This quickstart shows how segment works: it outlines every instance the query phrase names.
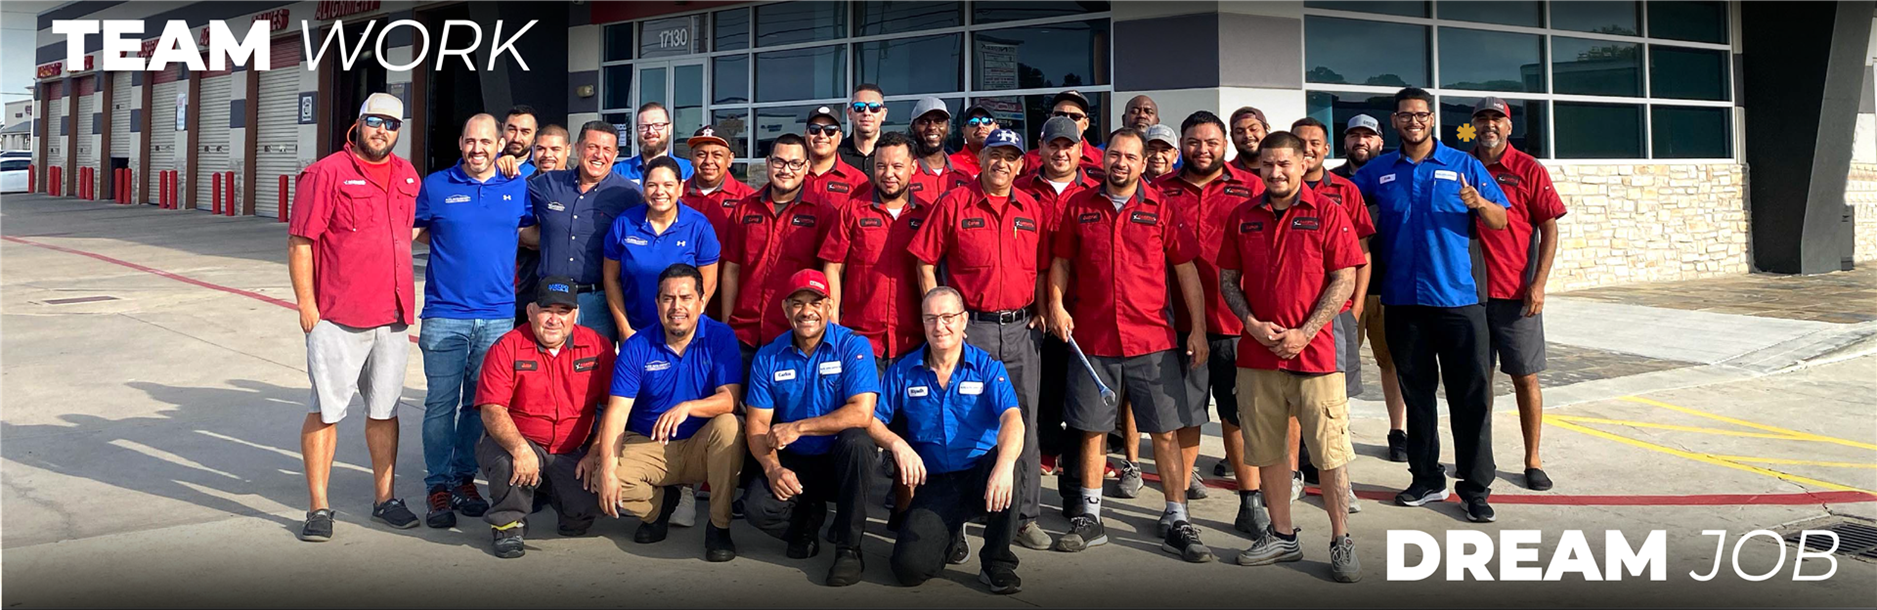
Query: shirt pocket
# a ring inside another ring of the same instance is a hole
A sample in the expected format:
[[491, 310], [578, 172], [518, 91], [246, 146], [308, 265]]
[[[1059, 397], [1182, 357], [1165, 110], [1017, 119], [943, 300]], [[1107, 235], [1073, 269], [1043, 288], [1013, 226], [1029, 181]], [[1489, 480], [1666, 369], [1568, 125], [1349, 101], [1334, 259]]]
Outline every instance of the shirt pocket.
[[997, 233], [1001, 230], [999, 219], [988, 216], [964, 216], [955, 221], [959, 224], [955, 229], [956, 256], [955, 261], [960, 267], [970, 269], [979, 269], [993, 266], [998, 262], [1000, 246], [1003, 241]]
[[1164, 260], [1167, 246], [1167, 224], [1175, 220], [1166, 216], [1167, 210], [1123, 210], [1117, 221], [1121, 226], [1118, 239], [1122, 241], [1120, 248], [1130, 261], [1147, 261], [1154, 260], [1158, 257]]
[[380, 203], [378, 193], [369, 186], [340, 189], [338, 204], [335, 211], [334, 226], [340, 230], [349, 231], [356, 231], [381, 227], [385, 225], [387, 216]]

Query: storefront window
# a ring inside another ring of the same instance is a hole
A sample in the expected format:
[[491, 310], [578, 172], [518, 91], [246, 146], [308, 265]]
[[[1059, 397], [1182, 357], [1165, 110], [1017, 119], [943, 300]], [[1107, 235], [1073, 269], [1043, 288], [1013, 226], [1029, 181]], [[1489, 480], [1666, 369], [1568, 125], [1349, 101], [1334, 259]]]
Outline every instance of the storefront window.
[[895, 95], [961, 92], [964, 85], [962, 75], [962, 34], [948, 34], [937, 36], [881, 40], [856, 44], [854, 53], [857, 66], [856, 82], [874, 83]]
[[[1549, 157], [1545, 135], [1549, 128], [1549, 118], [1545, 101], [1507, 99], [1513, 130], [1508, 140], [1511, 146], [1521, 151], [1540, 157]], [[1441, 97], [1439, 103], [1441, 140], [1443, 144], [1462, 150], [1470, 150], [1479, 143], [1478, 134], [1471, 129], [1472, 112], [1480, 98], [1456, 97]]]
[[1642, 44], [1559, 37], [1553, 37], [1552, 42], [1552, 67], [1556, 93], [1583, 95], [1600, 95], [1638, 97], [1642, 95]]
[[1636, 105], [1559, 102], [1555, 104], [1557, 137], [1555, 156], [1562, 159], [1642, 158], [1646, 156], [1643, 144], [1643, 107]]
[[1717, 1], [1653, 1], [1647, 3], [1648, 11], [1649, 37], [1712, 43], [1726, 43], [1728, 39], [1727, 31], [1728, 3]]
[[1532, 27], [1541, 27], [1543, 23], [1543, 7], [1540, 1], [1464, 1], [1442, 0], [1438, 5], [1440, 19]]
[[1061, 17], [1090, 13], [1105, 12], [1110, 10], [1110, 2], [1078, 1], [1069, 2], [1061, 1], [1038, 1], [1028, 2], [1006, 1], [982, 1], [972, 3], [973, 23], [984, 24], [1012, 21]]
[[1110, 84], [1109, 23], [1106, 19], [977, 32], [973, 34], [974, 89], [980, 91], [1061, 87], [1065, 88]]
[[632, 26], [628, 24], [616, 24], [605, 27], [603, 31], [604, 40], [603, 61], [619, 61], [632, 59]]
[[1682, 48], [1650, 45], [1651, 93], [1653, 97], [1666, 98], [1723, 101], [1729, 98], [1726, 63], [1730, 60], [1727, 51]]
[[1305, 39], [1306, 81], [1312, 83], [1365, 85], [1395, 87], [1425, 86], [1429, 84], [1428, 27], [1416, 25], [1315, 16], [1305, 18]]
[[1446, 27], [1439, 30], [1441, 87], [1447, 88], [1495, 91], [1541, 93], [1545, 91], [1544, 65], [1542, 59], [1542, 37], [1535, 35]]
[[756, 96], [758, 102], [771, 102], [845, 97], [845, 55], [840, 45], [759, 53], [755, 55]]
[[750, 10], [746, 8], [720, 11], [713, 14], [713, 51], [730, 51], [747, 49], [749, 45], [750, 27]]
[[[1328, 124], [1332, 131], [1331, 145], [1335, 159], [1346, 157], [1343, 137], [1348, 121], [1356, 116], [1365, 114], [1377, 120], [1381, 126], [1385, 149], [1391, 150], [1399, 146], [1399, 138], [1391, 125], [1390, 116], [1395, 110], [1395, 103], [1392, 95], [1361, 93], [1311, 92], [1306, 97], [1306, 114]], [[1233, 109], [1220, 109], [1228, 117]], [[1288, 125], [1272, 127], [1288, 129]]]
[[717, 57], [713, 60], [712, 81], [712, 104], [741, 104], [749, 102], [749, 56], [744, 54]]
[[622, 109], [635, 107], [630, 98], [632, 77], [632, 65], [612, 65], [603, 68], [603, 77], [602, 88], [604, 93], [601, 104], [603, 109]]
[[1619, 35], [1634, 36], [1640, 35], [1638, 2], [1582, 1], [1553, 1], [1549, 4], [1552, 29]]
[[919, 33], [933, 29], [963, 26], [963, 4], [958, 2], [895, 1], [854, 2], [855, 36], [864, 36], [901, 33]]
[[1307, 0], [1304, 6], [1311, 8], [1370, 13], [1408, 17], [1428, 17], [1428, 2], [1394, 1], [1353, 1], [1331, 0]]
[[1730, 109], [1722, 107], [1693, 107], [1653, 106], [1651, 124], [1653, 135], [1654, 156], [1658, 158], [1726, 158], [1731, 156], [1731, 128]]
[[755, 10], [756, 46], [761, 47], [831, 40], [845, 36], [847, 28], [845, 4], [837, 2], [783, 2], [757, 6]]

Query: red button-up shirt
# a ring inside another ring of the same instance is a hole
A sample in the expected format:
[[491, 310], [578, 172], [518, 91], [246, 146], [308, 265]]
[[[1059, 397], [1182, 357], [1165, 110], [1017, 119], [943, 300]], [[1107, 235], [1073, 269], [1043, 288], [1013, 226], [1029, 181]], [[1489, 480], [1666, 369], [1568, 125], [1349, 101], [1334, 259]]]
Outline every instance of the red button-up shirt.
[[1477, 231], [1486, 263], [1487, 291], [1489, 298], [1522, 300], [1531, 282], [1535, 279], [1540, 242], [1536, 227], [1568, 213], [1554, 187], [1548, 171], [1531, 156], [1509, 146], [1498, 162], [1487, 166], [1510, 203], [1507, 213], [1507, 227], [1501, 231], [1490, 230], [1481, 223]]
[[949, 158], [954, 168], [965, 172], [974, 179], [981, 171], [979, 160], [980, 151], [972, 151], [967, 144], [966, 149], [953, 153]]
[[791, 275], [802, 269], [820, 268], [817, 251], [827, 233], [834, 224], [836, 208], [820, 195], [804, 192], [778, 214], [768, 189], [764, 188], [741, 201], [734, 212], [734, 227], [728, 241], [723, 243], [722, 259], [740, 265], [738, 293], [728, 323], [744, 345], [761, 346], [788, 330], [788, 324], [779, 303]]
[[717, 190], [706, 194], [698, 184], [695, 177], [686, 181], [681, 202], [705, 215], [712, 225], [720, 244], [726, 244], [731, 230], [733, 213], [740, 201], [754, 193], [755, 189], [737, 180], [731, 176], [726, 175]]
[[1103, 188], [1089, 188], [1078, 193], [1068, 200], [1061, 223], [1054, 234], [1053, 255], [1069, 261], [1072, 274], [1069, 294], [1071, 315], [1075, 318], [1074, 338], [1087, 356], [1133, 357], [1170, 349], [1177, 345], [1173, 327], [1164, 313], [1170, 304], [1169, 289], [1175, 284], [1172, 266], [1193, 261], [1200, 250], [1190, 229], [1183, 225], [1178, 213], [1155, 188], [1143, 183], [1121, 210], [1117, 211]]
[[1059, 194], [1052, 184], [1043, 177], [1040, 171], [1026, 174], [1015, 181], [1014, 187], [1028, 193], [1040, 203], [1044, 209], [1045, 226], [1048, 231], [1053, 231], [1058, 228], [1063, 209], [1068, 199], [1082, 190], [1098, 187], [1102, 182], [1088, 172], [1078, 168], [1073, 174], [1070, 182]]
[[614, 371], [614, 355], [611, 343], [589, 328], [576, 325], [573, 333], [556, 354], [540, 346], [530, 325], [522, 325], [503, 335], [486, 353], [474, 404], [478, 409], [487, 405], [505, 407], [518, 432], [527, 440], [554, 454], [574, 453], [585, 445], [594, 426], [601, 402], [606, 397]]
[[975, 175], [958, 169], [948, 161], [945, 167], [936, 173], [923, 167], [921, 163], [915, 159], [913, 172], [908, 187], [915, 196], [924, 198], [929, 201], [936, 200], [951, 190], [975, 182]]
[[[1303, 326], [1326, 286], [1329, 272], [1365, 264], [1354, 227], [1343, 208], [1306, 188], [1285, 212], [1276, 212], [1265, 198], [1240, 208], [1231, 218], [1225, 247], [1220, 250], [1220, 268], [1241, 271], [1240, 285], [1254, 318], [1288, 328]], [[1339, 371], [1336, 355], [1338, 346], [1332, 324], [1325, 324], [1296, 358], [1281, 361], [1271, 349], [1249, 337], [1239, 345], [1236, 365], [1241, 368], [1293, 371], [1303, 373], [1326, 373]]]
[[[1243, 325], [1225, 303], [1219, 291], [1219, 270], [1217, 264], [1220, 246], [1223, 242], [1230, 217], [1239, 207], [1252, 201], [1263, 194], [1264, 188], [1262, 180], [1227, 164], [1219, 176], [1203, 187], [1197, 187], [1183, 179], [1179, 172], [1160, 178], [1155, 185], [1188, 228], [1194, 232], [1199, 252], [1194, 262], [1200, 277], [1205, 301], [1206, 327], [1207, 333], [1237, 336], [1243, 332]], [[1182, 295], [1174, 290], [1173, 297], [1176, 330], [1181, 333], [1189, 332], [1192, 327]]]
[[807, 169], [803, 189], [805, 193], [812, 193], [816, 201], [831, 202], [836, 205], [845, 203], [859, 187], [870, 183], [870, 179], [863, 171], [844, 162], [837, 155], [834, 165], [826, 172], [818, 175]]
[[924, 264], [943, 265], [944, 283], [957, 289], [963, 294], [965, 307], [971, 311], [990, 312], [1019, 309], [1034, 305], [1040, 269], [1046, 269], [1047, 244], [1043, 211], [1040, 205], [1026, 193], [1013, 187], [1002, 205], [993, 204], [984, 193], [981, 182], [974, 182], [945, 194], [935, 203], [931, 215], [912, 241], [910, 253]]
[[876, 358], [898, 357], [915, 349], [925, 341], [920, 318], [920, 294], [915, 260], [908, 248], [932, 210], [930, 201], [914, 193], [896, 218], [874, 199], [874, 189], [870, 184], [856, 191], [856, 196], [839, 210], [836, 223], [822, 243], [819, 254], [822, 260], [843, 265], [842, 323], [871, 341]]
[[344, 326], [366, 328], [398, 323], [412, 324], [416, 310], [411, 245], [415, 214], [415, 201], [422, 179], [408, 161], [391, 154], [386, 159], [390, 165], [388, 190], [369, 178], [363, 161], [357, 158], [350, 143], [344, 150], [327, 156], [301, 171], [290, 211], [289, 234], [313, 241], [315, 299], [321, 318]]
[[[1316, 184], [1310, 184], [1306, 181], [1305, 188], [1321, 195], [1324, 200], [1339, 206], [1344, 210], [1351, 222], [1352, 228], [1358, 239], [1369, 239], [1377, 232], [1365, 201], [1359, 188], [1347, 178], [1325, 171], [1323, 180]], [[1351, 299], [1344, 304], [1343, 311], [1352, 309], [1354, 302], [1353, 293]]]

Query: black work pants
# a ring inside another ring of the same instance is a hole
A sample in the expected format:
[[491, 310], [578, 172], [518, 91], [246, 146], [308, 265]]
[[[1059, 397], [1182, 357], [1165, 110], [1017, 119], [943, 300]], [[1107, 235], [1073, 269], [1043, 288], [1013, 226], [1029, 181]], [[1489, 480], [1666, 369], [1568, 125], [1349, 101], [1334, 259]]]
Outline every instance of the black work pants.
[[595, 493], [586, 490], [576, 474], [579, 461], [585, 457], [585, 451], [565, 454], [550, 454], [537, 444], [528, 441], [529, 448], [534, 451], [539, 465], [539, 483], [534, 486], [517, 486], [509, 484], [513, 471], [513, 456], [490, 436], [485, 436], [477, 443], [476, 456], [481, 471], [488, 482], [491, 506], [484, 516], [486, 522], [498, 526], [524, 520], [533, 510], [536, 493], [547, 493], [550, 503], [558, 513], [560, 529], [579, 531], [588, 529], [600, 513], [599, 499]]
[[785, 541], [815, 536], [826, 517], [826, 503], [835, 502], [834, 542], [838, 547], [859, 549], [866, 520], [865, 502], [870, 489], [873, 469], [877, 467], [877, 448], [864, 429], [854, 428], [839, 433], [833, 450], [819, 455], [799, 454], [785, 449], [776, 453], [781, 465], [795, 473], [802, 486], [802, 493], [787, 500], [777, 499], [760, 469], [746, 488], [744, 499], [746, 520], [756, 528]]
[[1451, 308], [1420, 306], [1389, 306], [1384, 326], [1406, 407], [1407, 443], [1410, 469], [1415, 484], [1432, 489], [1445, 489], [1444, 471], [1439, 462], [1437, 388], [1444, 383], [1449, 410], [1458, 480], [1454, 487], [1462, 499], [1487, 498], [1496, 470], [1491, 444], [1491, 380], [1489, 338], [1484, 308], [1478, 304]]
[[[984, 497], [996, 460], [993, 452], [979, 458], [972, 467], [948, 473], [928, 474], [925, 484], [918, 487], [897, 537], [891, 559], [892, 570], [902, 585], [915, 586], [940, 574], [944, 570], [953, 532], [959, 531], [968, 521], [987, 514]], [[989, 514], [979, 555], [981, 567], [987, 570], [1000, 567], [1015, 570], [1019, 560], [1009, 547], [1020, 520], [1014, 505], [1004, 510]]]

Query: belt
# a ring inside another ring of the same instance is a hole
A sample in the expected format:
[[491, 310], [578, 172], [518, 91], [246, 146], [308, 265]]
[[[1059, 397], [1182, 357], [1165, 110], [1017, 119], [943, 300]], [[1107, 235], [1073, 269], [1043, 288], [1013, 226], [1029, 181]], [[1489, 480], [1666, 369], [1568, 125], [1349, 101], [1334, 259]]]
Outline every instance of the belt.
[[602, 292], [604, 289], [603, 285], [599, 284], [576, 284], [575, 289], [577, 293], [585, 293]]
[[1001, 324], [1007, 324], [1025, 321], [1030, 317], [1030, 311], [1026, 308], [988, 312], [974, 311], [970, 313], [970, 318], [975, 321], [990, 322]]

